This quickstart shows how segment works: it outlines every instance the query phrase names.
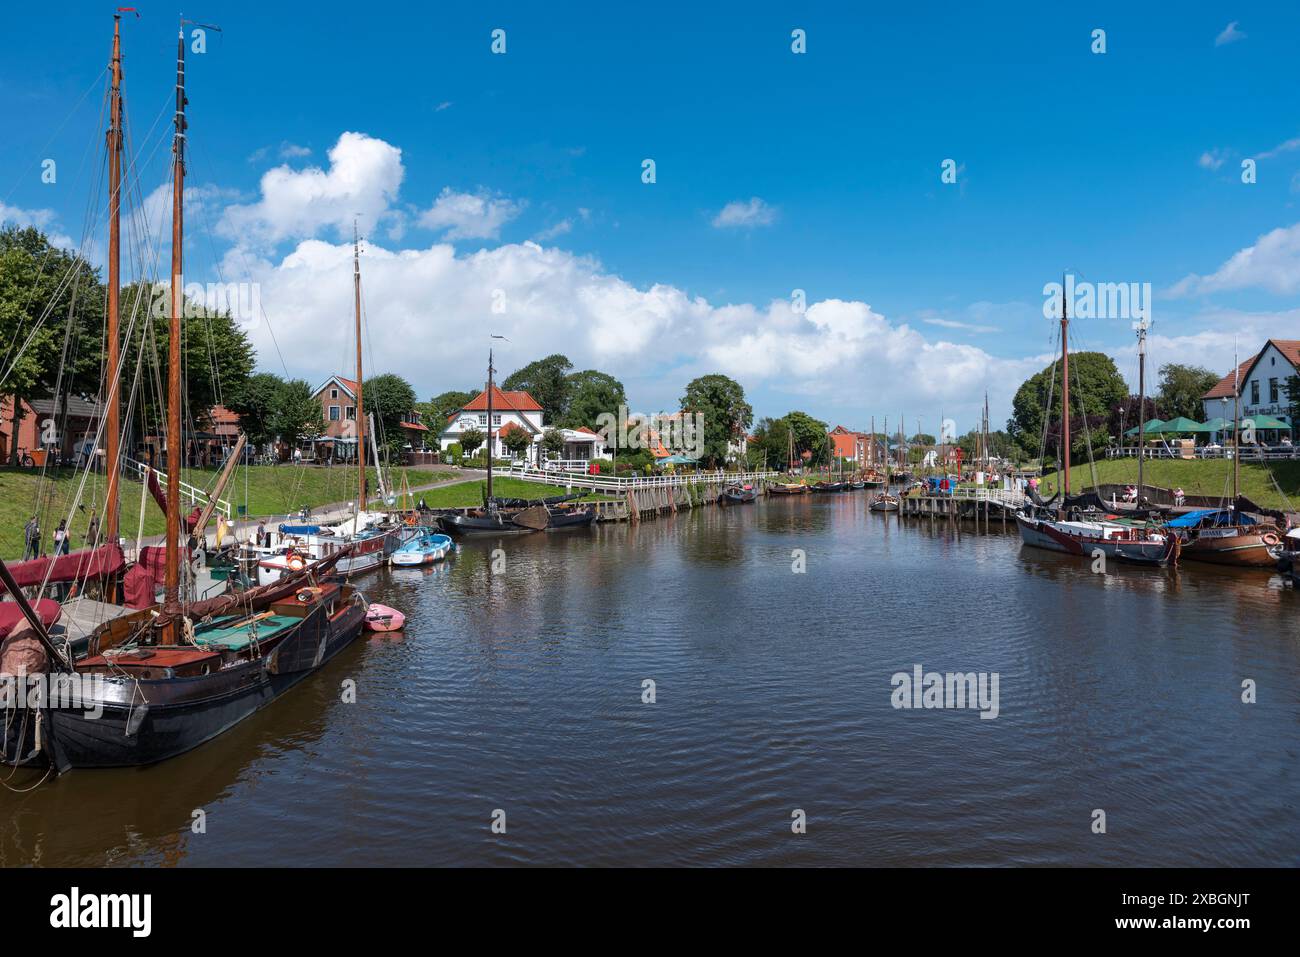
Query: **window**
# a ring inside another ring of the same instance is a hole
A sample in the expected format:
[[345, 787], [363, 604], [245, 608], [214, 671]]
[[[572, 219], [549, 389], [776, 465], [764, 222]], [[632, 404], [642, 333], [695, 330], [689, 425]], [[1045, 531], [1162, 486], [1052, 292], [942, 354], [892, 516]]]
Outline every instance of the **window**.
[[338, 397], [338, 389], [332, 387], [330, 397], [332, 400], [336, 400]]
[[349, 420], [356, 420], [356, 410], [355, 406], [347, 406], [345, 409], [346, 418]]
[[1279, 398], [1278, 389], [1278, 378], [1270, 378], [1269, 385], [1270, 403], [1277, 403]]
[[486, 413], [478, 415], [478, 424], [481, 426], [486, 426], [487, 422], [487, 417]]
[[494, 413], [492, 417], [492, 425], [495, 427], [499, 427], [502, 422], [502, 418], [501, 414]]
[[1260, 401], [1260, 395], [1259, 380], [1251, 380], [1251, 405], [1258, 405]]
[[339, 421], [340, 417], [340, 407], [337, 405], [329, 405], [329, 421]]

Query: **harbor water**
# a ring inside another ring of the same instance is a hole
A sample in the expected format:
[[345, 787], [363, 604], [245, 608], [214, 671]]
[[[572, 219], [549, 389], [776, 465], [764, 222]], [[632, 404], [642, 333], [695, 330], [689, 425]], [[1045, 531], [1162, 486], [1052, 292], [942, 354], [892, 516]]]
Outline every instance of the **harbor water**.
[[[863, 492], [683, 511], [651, 521], [468, 543], [436, 570], [374, 571], [358, 581], [370, 597], [407, 613], [405, 632], [363, 637], [319, 674], [220, 738], [168, 763], [141, 769], [72, 772], [56, 780], [7, 768], [0, 800], [0, 864], [31, 865], [1293, 865], [1300, 861], [1300, 599], [1273, 574], [1198, 566], [1094, 570], [1089, 561], [1023, 547], [1013, 527], [982, 534], [951, 522], [870, 513]], [[898, 707], [895, 676], [926, 672], [997, 675], [996, 709]]]

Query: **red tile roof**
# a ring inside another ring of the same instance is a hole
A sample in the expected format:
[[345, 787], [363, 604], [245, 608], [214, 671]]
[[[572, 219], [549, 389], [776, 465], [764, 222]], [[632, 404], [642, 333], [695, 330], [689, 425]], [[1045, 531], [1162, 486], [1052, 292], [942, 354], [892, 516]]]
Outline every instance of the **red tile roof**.
[[[527, 391], [516, 391], [506, 392], [493, 385], [493, 411], [542, 411], [542, 407]], [[465, 405], [461, 411], [487, 411], [487, 391], [483, 391]]]
[[1203, 395], [1203, 399], [1228, 398], [1234, 396], [1234, 386], [1243, 384], [1254, 365], [1270, 344], [1276, 347], [1289, 362], [1300, 370], [1300, 340], [1284, 340], [1270, 339], [1258, 353], [1239, 365], [1234, 378], [1234, 373], [1229, 371], [1213, 388]]

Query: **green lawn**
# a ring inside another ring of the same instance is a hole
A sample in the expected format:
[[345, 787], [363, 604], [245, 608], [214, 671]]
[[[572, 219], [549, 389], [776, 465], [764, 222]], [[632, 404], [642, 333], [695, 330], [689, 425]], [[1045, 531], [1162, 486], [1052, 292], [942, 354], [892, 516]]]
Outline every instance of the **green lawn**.
[[[485, 480], [479, 479], [427, 491], [420, 494], [428, 508], [446, 508], [469, 507], [481, 505]], [[494, 478], [493, 493], [495, 497], [535, 499], [546, 498], [565, 494], [564, 487], [510, 478]], [[606, 496], [585, 495], [583, 501]]]
[[[1232, 461], [1219, 459], [1195, 460], [1177, 460], [1155, 459], [1144, 462], [1144, 480], [1147, 484], [1171, 489], [1180, 485], [1188, 495], [1230, 496], [1232, 487]], [[1263, 507], [1290, 510], [1300, 509], [1300, 460], [1268, 463], [1240, 463], [1240, 492]], [[1138, 463], [1135, 458], [1100, 460], [1096, 464], [1097, 482], [1101, 484], [1136, 484]], [[1072, 493], [1093, 485], [1091, 468], [1086, 464], [1072, 467], [1070, 481]], [[1043, 479], [1044, 496], [1050, 496], [1056, 490], [1057, 476], [1049, 473]], [[1274, 484], [1274, 478], [1284, 494], [1280, 494]]]
[[[284, 516], [304, 506], [313, 507], [355, 499], [357, 474], [353, 468], [280, 465], [238, 467], [223, 497], [236, 510], [246, 503], [248, 516]], [[0, 469], [0, 556], [19, 557], [23, 550], [23, 527], [34, 511], [41, 514], [43, 542], [47, 552], [52, 546], [52, 533], [71, 506], [82, 478], [70, 469], [51, 469], [42, 481], [40, 470]], [[88, 476], [81, 499], [83, 506], [72, 522], [73, 546], [81, 546], [91, 509], [102, 504], [105, 491], [103, 475]], [[143, 484], [124, 479], [121, 491], [121, 534], [133, 538], [137, 533]], [[392, 476], [399, 488], [403, 470], [412, 488], [457, 477], [456, 470], [396, 469]], [[158, 535], [165, 531], [165, 517], [146, 493], [144, 536]], [[183, 470], [183, 480], [204, 489], [214, 486], [218, 470]], [[378, 490], [373, 469], [369, 471], [371, 492]]]

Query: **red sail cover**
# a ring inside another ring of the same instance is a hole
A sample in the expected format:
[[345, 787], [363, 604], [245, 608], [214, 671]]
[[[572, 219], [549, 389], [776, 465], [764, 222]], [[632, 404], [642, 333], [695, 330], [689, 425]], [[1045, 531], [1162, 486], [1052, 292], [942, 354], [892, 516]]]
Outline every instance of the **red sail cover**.
[[94, 549], [86, 549], [55, 557], [44, 557], [8, 565], [18, 587], [37, 586], [47, 580], [52, 583], [63, 583], [103, 577], [115, 574], [125, 566], [125, 558], [119, 544], [105, 544]]
[[166, 559], [166, 546], [143, 546], [137, 562], [124, 577], [125, 602], [128, 607], [139, 609], [150, 607], [155, 603], [155, 592], [157, 584], [165, 579]]
[[[8, 637], [18, 623], [27, 621], [17, 603], [10, 601], [0, 601], [0, 640]], [[57, 621], [61, 613], [61, 606], [56, 602], [49, 599], [42, 599], [34, 603], [33, 608], [44, 625], [48, 627]]]
[[[166, 494], [160, 487], [154, 470], [150, 469], [147, 478], [147, 486], [150, 493], [165, 515], [167, 511], [167, 499]], [[184, 519], [187, 531], [193, 532], [202, 513], [202, 509], [196, 505], [191, 512]]]

